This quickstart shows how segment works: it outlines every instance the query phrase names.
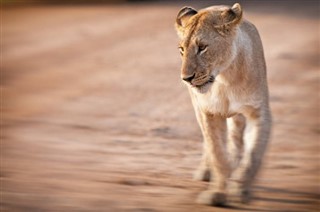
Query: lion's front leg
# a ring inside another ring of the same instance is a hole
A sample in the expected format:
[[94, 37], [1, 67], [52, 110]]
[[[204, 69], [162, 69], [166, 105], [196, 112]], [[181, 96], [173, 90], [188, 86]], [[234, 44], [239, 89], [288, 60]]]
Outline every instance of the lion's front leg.
[[244, 203], [248, 202], [250, 200], [251, 192], [251, 186], [257, 173], [259, 169], [268, 143], [271, 126], [271, 116], [268, 108], [261, 109], [249, 109], [245, 115], [246, 116], [247, 122], [246, 130], [244, 140], [244, 151], [243, 156], [237, 169], [235, 170], [230, 179], [230, 193], [236, 197], [240, 197], [240, 201]]
[[210, 167], [210, 171], [214, 173], [214, 177], [211, 182], [208, 190], [200, 194], [198, 198], [198, 202], [203, 204], [212, 205], [224, 205], [226, 202], [226, 192], [227, 182], [230, 172], [230, 167], [227, 156], [226, 145], [226, 119], [222, 117], [209, 114], [203, 114], [202, 117], [203, 123], [202, 121], [204, 140], [205, 138], [206, 152], [207, 156], [211, 160]]
[[[210, 181], [212, 177], [212, 173], [210, 169], [211, 159], [209, 156], [207, 149], [207, 142], [205, 141], [205, 137], [204, 137], [203, 146], [202, 156], [200, 164], [196, 170], [193, 176], [194, 181], [195, 180], [204, 181]], [[204, 129], [205, 126], [203, 125], [204, 121], [204, 118], [201, 111], [198, 106], [194, 96], [192, 92], [189, 90], [192, 102], [195, 112], [196, 118], [202, 132], [203, 136], [204, 136]]]
[[235, 170], [237, 168], [240, 161], [242, 157], [243, 151], [243, 137], [245, 126], [245, 118], [242, 114], [238, 114], [228, 119], [227, 118], [228, 134], [228, 143], [227, 141], [228, 147], [228, 154], [230, 159], [231, 165], [232, 170]]
[[211, 161], [210, 154], [207, 149], [207, 143], [204, 139], [203, 144], [203, 148], [201, 161], [199, 166], [195, 172], [193, 178], [194, 180], [205, 181], [210, 182], [208, 181], [212, 180], [213, 175], [210, 169], [211, 163], [212, 163]]

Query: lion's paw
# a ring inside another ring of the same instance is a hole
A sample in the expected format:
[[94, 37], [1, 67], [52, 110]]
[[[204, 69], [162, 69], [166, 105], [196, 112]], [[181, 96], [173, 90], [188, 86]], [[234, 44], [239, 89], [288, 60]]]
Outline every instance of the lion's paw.
[[203, 192], [198, 196], [197, 201], [197, 203], [206, 205], [215, 206], [225, 206], [227, 201], [227, 198], [225, 193], [220, 192], [216, 192], [209, 190]]
[[199, 181], [204, 181], [209, 182], [211, 178], [211, 173], [209, 169], [200, 169], [196, 170], [193, 176], [193, 179]]
[[229, 183], [229, 192], [230, 200], [233, 202], [235, 202], [247, 204], [251, 201], [251, 192], [249, 189], [243, 188], [241, 184], [240, 183], [232, 182], [233, 183]]

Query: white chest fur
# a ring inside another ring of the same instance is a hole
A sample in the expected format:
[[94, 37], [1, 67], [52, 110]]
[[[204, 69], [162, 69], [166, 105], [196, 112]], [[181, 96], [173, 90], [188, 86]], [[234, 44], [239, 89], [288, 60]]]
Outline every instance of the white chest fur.
[[195, 89], [191, 89], [196, 103], [200, 110], [206, 112], [213, 114], [221, 115], [226, 116], [231, 116], [236, 113], [239, 109], [241, 107], [242, 103], [237, 100], [233, 98], [233, 95], [230, 95], [228, 91], [226, 86], [221, 83], [217, 81], [215, 82], [214, 82], [206, 92], [200, 92]]

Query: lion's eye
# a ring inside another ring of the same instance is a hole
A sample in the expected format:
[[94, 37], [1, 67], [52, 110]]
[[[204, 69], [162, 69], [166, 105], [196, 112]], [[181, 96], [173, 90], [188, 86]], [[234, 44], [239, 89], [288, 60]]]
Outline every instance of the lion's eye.
[[184, 53], [184, 48], [180, 46], [178, 47], [181, 55], [182, 57]]
[[199, 45], [198, 48], [198, 54], [205, 52], [207, 48], [207, 45]]

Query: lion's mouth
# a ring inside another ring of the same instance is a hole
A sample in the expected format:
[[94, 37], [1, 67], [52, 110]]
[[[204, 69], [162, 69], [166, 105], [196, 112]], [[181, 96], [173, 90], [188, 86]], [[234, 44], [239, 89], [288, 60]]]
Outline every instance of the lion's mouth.
[[195, 87], [199, 89], [204, 87], [214, 82], [215, 78], [214, 76], [210, 76], [208, 80], [201, 84], [194, 84], [193, 87]]

